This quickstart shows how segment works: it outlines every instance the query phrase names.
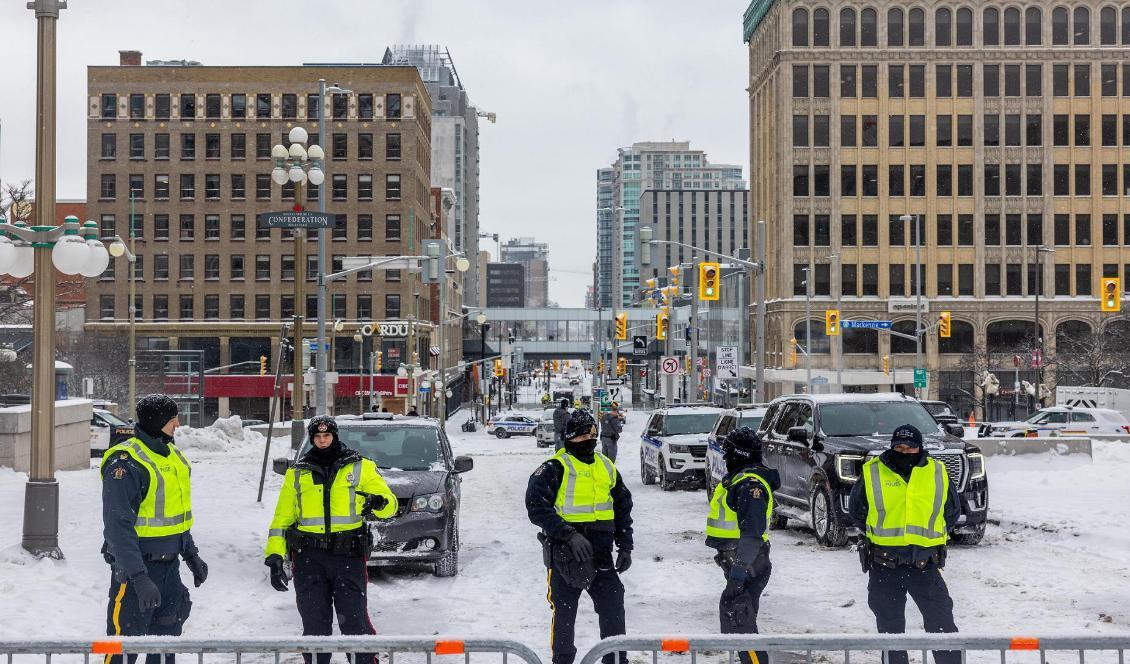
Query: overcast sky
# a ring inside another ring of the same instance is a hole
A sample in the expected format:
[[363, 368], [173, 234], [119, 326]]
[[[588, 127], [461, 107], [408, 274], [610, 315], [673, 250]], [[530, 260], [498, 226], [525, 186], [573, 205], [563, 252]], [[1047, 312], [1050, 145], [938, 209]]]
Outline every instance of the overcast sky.
[[[595, 254], [595, 170], [613, 161], [617, 147], [645, 140], [689, 140], [715, 162], [739, 164], [748, 172], [747, 54], [741, 40], [741, 16], [747, 0], [569, 0], [565, 2], [532, 2], [528, 0], [191, 0], [71, 0], [58, 23], [58, 197], [85, 198], [86, 65], [117, 65], [119, 49], [142, 50], [143, 59], [190, 59], [209, 65], [295, 65], [304, 62], [379, 62], [387, 44], [433, 43], [447, 46], [474, 105], [497, 114], [498, 124], [481, 123], [481, 229], [507, 237], [532, 235], [550, 245], [550, 297], [564, 306], [582, 306]], [[0, 181], [31, 179], [34, 172], [35, 18], [23, 0], [1, 0], [0, 5], [0, 63], [6, 73], [0, 93]]]

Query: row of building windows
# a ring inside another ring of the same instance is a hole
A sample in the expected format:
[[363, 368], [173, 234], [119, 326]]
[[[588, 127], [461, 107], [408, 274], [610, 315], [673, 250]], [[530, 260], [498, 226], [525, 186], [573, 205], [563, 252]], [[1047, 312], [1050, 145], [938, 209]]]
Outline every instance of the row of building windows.
[[[1053, 293], [1047, 293], [1039, 265], [1035, 263], [988, 263], [983, 266], [985, 285], [985, 296], [1033, 296], [1038, 289], [1041, 296], [1093, 296], [1093, 271], [1090, 263], [1052, 265], [1054, 285]], [[929, 296], [974, 296], [974, 263], [936, 264], [936, 293]], [[879, 264], [841, 264], [841, 297], [879, 296]], [[917, 294], [914, 265], [890, 263], [888, 269], [888, 297], [907, 297]], [[831, 266], [825, 262], [812, 266], [812, 296], [831, 296]], [[807, 296], [808, 264], [793, 264], [793, 296]], [[1103, 264], [1102, 277], [1118, 277], [1120, 268], [1119, 264]], [[1124, 279], [1130, 279], [1130, 264], [1122, 264], [1121, 269]], [[923, 295], [927, 295], [925, 275], [928, 266], [922, 265]]]
[[[974, 11], [968, 7], [951, 8], [943, 6], [934, 10], [932, 40], [927, 36], [927, 12], [922, 8], [911, 8], [908, 12], [897, 6], [888, 10], [886, 18], [885, 45], [889, 47], [973, 47], [975, 34], [981, 34], [981, 46], [1043, 46], [1043, 11], [1038, 7], [1000, 9], [994, 6], [982, 8], [980, 27], [974, 24]], [[1072, 7], [1058, 6], [1051, 11], [1051, 46], [1089, 46], [1092, 42], [1091, 12], [1087, 6]], [[858, 12], [852, 6], [840, 10], [838, 25], [838, 47], [875, 47], [879, 45], [878, 12], [872, 8], [864, 8]], [[802, 7], [794, 10], [791, 19], [791, 45], [798, 48], [831, 46], [831, 15], [827, 8], [806, 9]], [[1098, 43], [1105, 46], [1130, 45], [1130, 7], [1105, 6], [1099, 12]]]
[[[198, 133], [181, 131], [178, 135], [179, 157], [182, 161], [194, 161], [198, 154]], [[350, 133], [332, 133], [329, 158], [336, 161], [350, 160]], [[229, 159], [242, 160], [247, 158], [247, 133], [226, 133]], [[131, 161], [148, 159], [146, 133], [129, 133], [128, 138], [128, 156]], [[222, 143], [225, 133], [204, 133], [203, 153], [204, 159], [217, 160], [222, 158]], [[357, 133], [355, 142], [355, 158], [359, 160], [372, 160], [374, 156], [374, 133]], [[116, 160], [119, 153], [117, 133], [107, 132], [100, 135], [100, 160]], [[171, 156], [171, 135], [167, 133], [155, 133], [153, 137], [152, 159], [157, 160], [169, 160]], [[400, 161], [402, 153], [401, 133], [384, 133], [384, 153], [386, 161]], [[254, 134], [254, 158], [258, 160], [271, 160], [272, 134], [262, 132]], [[280, 143], [289, 148], [289, 136], [284, 132]], [[312, 136], [309, 145], [318, 145], [317, 136]]]
[[[184, 321], [201, 320], [245, 320], [250, 319], [262, 321], [290, 320], [294, 314], [294, 295], [284, 295], [277, 296], [258, 294], [253, 296], [251, 313], [247, 311], [248, 297], [242, 294], [232, 294], [228, 296], [228, 305], [226, 311], [221, 311], [221, 296], [214, 294], [199, 296], [189, 294], [180, 294], [175, 301], [179, 307], [172, 318]], [[346, 294], [333, 294], [330, 303], [331, 315], [335, 318], [349, 318], [359, 320], [375, 320], [372, 294], [356, 294], [353, 312], [348, 311]], [[146, 318], [145, 296], [137, 295], [134, 302], [134, 315], [136, 320], [162, 321], [170, 320], [170, 296], [165, 294], [151, 295], [149, 314]], [[99, 295], [99, 318], [103, 320], [118, 320], [117, 299], [113, 294]], [[385, 294], [384, 301], [385, 319], [395, 319], [401, 316], [401, 296], [397, 294]], [[317, 296], [306, 296], [306, 318], [317, 319]], [[203, 306], [197, 311], [198, 301]]]
[[[177, 218], [176, 238], [181, 241], [192, 241], [197, 239], [212, 240], [242, 241], [249, 238], [247, 214], [229, 214], [225, 226], [222, 215], [216, 214], [202, 215], [203, 227], [199, 225], [197, 214], [180, 214]], [[129, 229], [118, 229], [116, 214], [104, 214], [99, 218], [100, 234], [103, 239], [111, 239], [122, 233], [130, 233], [134, 239], [165, 241], [172, 240], [171, 215], [162, 213], [151, 215], [151, 221], [146, 221], [145, 215], [139, 213], [126, 217]], [[350, 233], [350, 214], [333, 214], [334, 224], [329, 230], [329, 237], [334, 240], [370, 241], [374, 239], [374, 217], [370, 214], [358, 214], [353, 217], [354, 233]], [[268, 226], [263, 218], [253, 218], [250, 238], [265, 241], [291, 237], [296, 231], [288, 229], [274, 229]], [[400, 242], [402, 238], [402, 220], [400, 214], [386, 214], [384, 218], [383, 239], [387, 242]], [[317, 229], [306, 229], [307, 239], [317, 239]]]
[[[218, 119], [222, 117], [223, 96], [219, 93], [208, 93], [201, 95], [195, 93], [167, 94], [153, 94], [154, 117], [159, 120], [172, 118], [174, 107], [178, 112], [178, 118], [184, 120], [195, 119], [200, 109], [205, 119]], [[252, 95], [235, 93], [227, 95], [230, 106], [230, 117], [234, 119], [253, 117], [259, 119], [298, 119], [298, 94], [278, 94], [280, 104], [276, 110], [273, 105], [271, 92]], [[392, 120], [402, 118], [402, 95], [395, 93], [380, 95], [362, 93], [354, 95], [336, 94], [331, 97], [331, 118], [347, 120], [350, 97], [356, 97], [357, 117], [364, 120], [382, 116], [378, 110], [383, 101], [383, 117]], [[146, 119], [146, 95], [139, 93], [124, 94], [127, 112], [122, 117], [137, 120]], [[100, 118], [114, 119], [119, 117], [119, 95], [115, 93], [102, 93]], [[318, 119], [321, 106], [318, 94], [308, 94], [304, 118], [313, 120]], [[254, 116], [248, 115], [253, 108]]]
[[[840, 215], [837, 230], [834, 216], [797, 214], [793, 220], [793, 245], [799, 247], [831, 247], [834, 233], [839, 232], [840, 245], [846, 247], [904, 247], [917, 245], [915, 221], [906, 222], [901, 215], [889, 215], [886, 238], [880, 238], [879, 215]], [[984, 214], [980, 246], [1044, 246], [1044, 214]], [[919, 218], [923, 234], [929, 234], [926, 228], [932, 226], [935, 244], [941, 247], [959, 246], [976, 247], [974, 215], [969, 214], [937, 214], [927, 227], [926, 220]], [[1092, 215], [1081, 214], [1053, 214], [1052, 245], [1063, 247], [1092, 245]], [[1130, 246], [1130, 215], [1106, 214], [1100, 216], [1099, 238], [1104, 247]]]
[[[177, 199], [187, 201], [196, 200], [198, 179], [196, 173], [183, 173], [178, 176]], [[118, 175], [105, 173], [100, 176], [99, 201], [115, 201], [118, 195]], [[218, 200], [222, 199], [221, 174], [203, 174], [203, 199], [208, 200]], [[344, 174], [332, 174], [330, 180], [332, 201], [344, 201], [349, 199], [349, 176]], [[355, 176], [356, 188], [355, 199], [361, 201], [373, 201], [373, 174], [359, 174]], [[128, 185], [128, 197], [137, 200], [146, 200], [146, 177], [142, 174], [131, 174], [126, 177]], [[154, 174], [152, 193], [154, 200], [169, 200], [171, 196], [171, 183], [169, 174]], [[386, 174], [383, 201], [401, 201], [402, 190], [400, 174]], [[247, 176], [243, 174], [230, 174], [230, 186], [228, 198], [232, 200], [247, 200]], [[255, 200], [270, 200], [272, 196], [273, 182], [269, 174], [256, 174], [254, 178], [255, 188], [254, 194]], [[296, 187], [292, 181], [281, 186], [283, 200], [294, 200]], [[320, 186], [309, 183], [305, 186], [307, 200], [318, 200]]]
[[[985, 98], [1010, 97], [1038, 98], [1044, 96], [1042, 63], [1020, 65], [984, 63], [982, 67], [982, 93]], [[886, 64], [887, 96], [891, 98], [926, 98], [928, 94], [927, 64]], [[932, 96], [936, 98], [972, 98], [974, 93], [974, 65], [935, 64], [934, 69]], [[1092, 63], [1052, 64], [1052, 96], [1057, 97], [1092, 97]], [[840, 64], [839, 69], [839, 98], [878, 98], [879, 65]], [[832, 65], [797, 64], [792, 67], [792, 98], [830, 98]], [[1130, 97], [1130, 63], [1099, 63], [1099, 96], [1116, 97], [1120, 95]]]
[[[251, 273], [255, 281], [293, 281], [295, 277], [295, 262], [293, 254], [279, 256], [277, 262], [272, 254], [259, 254], [251, 257], [241, 254], [228, 255], [227, 275], [222, 274], [223, 257], [218, 254], [207, 254], [202, 257], [202, 271], [197, 271], [197, 256], [190, 254], [180, 254], [176, 259], [178, 281], [196, 281], [200, 276], [206, 281], [246, 281]], [[170, 281], [170, 256], [166, 254], [153, 254], [150, 278], [155, 282]], [[132, 280], [137, 281], [146, 281], [145, 257], [138, 255], [132, 265]], [[315, 281], [317, 273], [317, 256], [306, 256], [306, 281]], [[399, 283], [402, 279], [400, 270], [383, 270], [385, 283]], [[344, 255], [332, 255], [331, 260], [332, 272], [343, 270]], [[100, 281], [115, 281], [118, 277], [112, 263], [100, 277]], [[356, 273], [358, 282], [370, 282], [374, 280], [371, 269]]]

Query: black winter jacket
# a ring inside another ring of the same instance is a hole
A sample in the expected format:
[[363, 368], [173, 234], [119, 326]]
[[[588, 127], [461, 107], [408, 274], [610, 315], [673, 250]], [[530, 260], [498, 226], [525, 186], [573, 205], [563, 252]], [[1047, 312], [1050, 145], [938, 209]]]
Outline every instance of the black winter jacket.
[[[751, 478], [747, 478], [730, 487], [727, 494], [727, 505], [736, 513], [741, 537], [736, 540], [732, 539], [707, 537], [707, 545], [722, 551], [734, 551], [734, 560], [729, 577], [739, 581], [747, 575], [755, 573], [755, 564], [766, 546], [763, 536], [768, 528], [766, 513], [770, 498], [766, 493], [762, 484]], [[753, 473], [764, 479], [773, 492], [780, 487], [779, 472], [760, 465], [751, 465], [725, 477], [722, 482], [729, 482], [740, 473]]]

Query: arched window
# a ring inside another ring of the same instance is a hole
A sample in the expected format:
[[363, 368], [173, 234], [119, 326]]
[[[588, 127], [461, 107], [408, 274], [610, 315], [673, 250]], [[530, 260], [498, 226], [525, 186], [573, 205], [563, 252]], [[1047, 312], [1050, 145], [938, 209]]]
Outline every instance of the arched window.
[[893, 8], [888, 11], [887, 45], [890, 47], [902, 47], [904, 43], [903, 35], [904, 15], [900, 8]]
[[968, 8], [963, 7], [958, 9], [956, 13], [956, 37], [955, 42], [957, 46], [971, 46], [973, 42], [973, 16], [972, 11]]
[[808, 46], [808, 11], [802, 8], [798, 8], [794, 10], [792, 17], [792, 45], [795, 47], [804, 47]]
[[951, 320], [951, 336], [947, 338], [938, 337], [939, 353], [960, 354], [974, 353], [974, 328], [972, 324], [964, 321], [956, 320]]
[[[890, 334], [891, 353], [912, 354], [916, 352], [916, 343], [912, 340]], [[892, 328], [894, 331], [913, 336], [915, 328], [915, 320], [903, 320], [894, 322]]]
[[841, 329], [843, 348], [844, 354], [871, 354], [873, 355], [878, 353], [878, 342], [879, 334], [872, 330], [856, 329]]
[[1053, 9], [1052, 18], [1052, 45], [1069, 45], [1069, 13], [1066, 7], [1057, 7]]
[[1121, 45], [1130, 45], [1130, 7], [1124, 7], [1121, 11]]
[[1022, 354], [1032, 347], [1034, 328], [1032, 321], [1012, 320], [996, 321], [988, 325], [986, 338], [987, 350], [990, 354]]
[[908, 46], [924, 46], [925, 42], [925, 14], [923, 10], [919, 8], [915, 8], [910, 10], [908, 15], [909, 19], [908, 42]]
[[[822, 319], [811, 319], [812, 344], [806, 343], [806, 325], [804, 320], [799, 321], [794, 328], [794, 337], [802, 347], [806, 349], [812, 354], [826, 354], [830, 353], [830, 343], [829, 339], [825, 334], [825, 321]], [[798, 363], [803, 363], [803, 352], [798, 351]]]
[[1076, 7], [1073, 13], [1073, 45], [1087, 45], [1090, 43], [1089, 24], [1089, 10], [1085, 7]]
[[1042, 11], [1037, 7], [1031, 7], [1026, 10], [1025, 17], [1025, 43], [1030, 46], [1035, 45], [1041, 45], [1042, 41]]
[[839, 45], [843, 47], [856, 45], [856, 15], [855, 10], [849, 7], [841, 10], [839, 21]]
[[995, 8], [991, 7], [985, 9], [983, 13], [983, 44], [986, 46], [999, 46], [999, 11]]
[[813, 13], [813, 46], [821, 47], [828, 47], [830, 38], [829, 15], [828, 10], [824, 8], [818, 8]]
[[1088, 322], [1077, 320], [1067, 320], [1058, 324], [1056, 328], [1055, 334], [1057, 354], [1071, 355], [1076, 346], [1086, 341], [1086, 338], [1092, 334], [1092, 328]]
[[1117, 44], [1117, 36], [1118, 32], [1117, 19], [1117, 13], [1114, 7], [1107, 6], [1102, 8], [1100, 14], [1100, 45], [1113, 45]]
[[950, 10], [944, 6], [936, 10], [935, 17], [935, 45], [940, 47], [945, 46], [947, 47], [951, 45], [951, 37], [952, 15]]
[[866, 8], [861, 11], [860, 16], [861, 31], [860, 38], [860, 45], [864, 47], [873, 47], [877, 46], [877, 11], [871, 8]]
[[1007, 8], [1004, 13], [1004, 44], [1007, 46], [1017, 46], [1021, 44], [1020, 37], [1021, 32], [1020, 23], [1020, 11], [1016, 8]]

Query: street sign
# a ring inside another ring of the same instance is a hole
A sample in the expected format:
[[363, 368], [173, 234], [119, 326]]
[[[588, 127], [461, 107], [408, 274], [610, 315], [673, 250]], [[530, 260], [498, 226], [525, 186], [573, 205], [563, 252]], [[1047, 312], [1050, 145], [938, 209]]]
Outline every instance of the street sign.
[[923, 388], [927, 387], [927, 373], [925, 368], [916, 368], [914, 371], [914, 388]]
[[633, 350], [632, 352], [633, 356], [646, 356], [647, 350], [648, 340], [646, 336], [638, 335], [640, 336], [633, 336]]
[[624, 384], [623, 379], [615, 378], [609, 378], [604, 381], [605, 385], [610, 387], [613, 386], [619, 386]]
[[682, 364], [678, 357], [670, 356], [662, 357], [660, 364], [660, 371], [665, 375], [677, 375], [681, 373], [682, 369]]
[[842, 320], [841, 326], [845, 329], [872, 329], [887, 330], [892, 329], [893, 321], [856, 320]]
[[829, 379], [824, 376], [817, 376], [812, 378], [812, 385], [826, 385], [829, 383]]
[[737, 346], [721, 346], [717, 348], [716, 361], [716, 371], [719, 378], [724, 379], [738, 379], [738, 369]]
[[315, 212], [269, 212], [258, 215], [259, 220], [272, 228], [330, 228], [332, 219], [331, 214]]

